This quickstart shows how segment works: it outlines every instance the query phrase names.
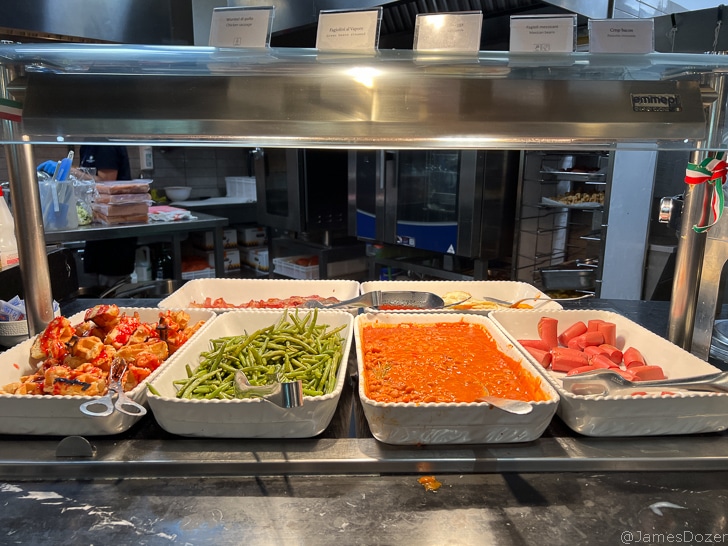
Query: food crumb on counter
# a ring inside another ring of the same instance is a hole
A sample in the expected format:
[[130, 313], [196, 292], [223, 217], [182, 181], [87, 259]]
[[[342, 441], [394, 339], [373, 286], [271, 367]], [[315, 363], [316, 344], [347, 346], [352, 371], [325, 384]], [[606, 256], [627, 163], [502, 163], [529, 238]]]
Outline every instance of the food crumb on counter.
[[437, 480], [434, 476], [423, 476], [418, 479], [418, 482], [423, 486], [426, 491], [430, 491], [434, 492], [438, 490], [443, 484]]

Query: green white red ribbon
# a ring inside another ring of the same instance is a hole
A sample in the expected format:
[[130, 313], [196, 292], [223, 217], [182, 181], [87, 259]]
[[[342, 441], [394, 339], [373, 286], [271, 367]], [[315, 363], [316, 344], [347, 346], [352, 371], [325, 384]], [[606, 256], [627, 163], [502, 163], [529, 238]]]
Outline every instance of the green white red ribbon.
[[728, 171], [728, 164], [724, 159], [724, 152], [720, 152], [714, 157], [709, 157], [705, 159], [699, 164], [689, 163], [686, 170], [685, 182], [688, 184], [699, 184], [706, 183], [712, 186], [710, 202], [710, 221], [708, 221], [707, 214], [707, 207], [704, 207], [704, 211], [698, 224], [693, 226], [693, 230], [698, 233], [705, 232], [718, 222], [722, 216], [725, 198], [723, 189]]
[[22, 103], [10, 99], [0, 98], [0, 119], [4, 119], [12, 121], [19, 122], [22, 120]]

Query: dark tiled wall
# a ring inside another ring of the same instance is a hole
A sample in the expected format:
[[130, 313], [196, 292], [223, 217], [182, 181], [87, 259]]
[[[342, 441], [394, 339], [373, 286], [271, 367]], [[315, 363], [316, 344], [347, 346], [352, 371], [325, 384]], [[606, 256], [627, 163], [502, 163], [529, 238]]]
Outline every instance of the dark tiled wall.
[[195, 148], [181, 147], [179, 148], [154, 148], [154, 170], [151, 176], [154, 180], [153, 188], [162, 189], [166, 186], [189, 186], [193, 188], [191, 198], [225, 196], [226, 192], [225, 176], [248, 176], [248, 149], [240, 148], [225, 148], [205, 147]]
[[[151, 173], [145, 173], [144, 177], [153, 179], [152, 189], [161, 189], [167, 186], [192, 186], [191, 199], [206, 197], [226, 196], [225, 176], [248, 176], [248, 148], [233, 147], [153, 147], [154, 169]], [[59, 160], [66, 156], [70, 148], [65, 145], [34, 146], [35, 161], [39, 164], [46, 160]], [[141, 176], [139, 148], [131, 145], [128, 149], [133, 178]], [[0, 159], [0, 182], [9, 180], [4, 150]], [[76, 154], [79, 147], [74, 147]]]

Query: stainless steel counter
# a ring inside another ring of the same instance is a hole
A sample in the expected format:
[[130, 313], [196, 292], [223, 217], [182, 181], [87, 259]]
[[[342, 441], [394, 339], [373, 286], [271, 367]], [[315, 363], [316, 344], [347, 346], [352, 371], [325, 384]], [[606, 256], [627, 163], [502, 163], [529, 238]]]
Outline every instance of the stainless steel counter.
[[[552, 544], [706, 542], [706, 537], [728, 542], [728, 433], [648, 438], [587, 438], [574, 434], [556, 418], [540, 440], [524, 444], [401, 447], [382, 444], [372, 438], [361, 413], [352, 380], [348, 382], [331, 425], [318, 438], [298, 440], [222, 440], [181, 438], [164, 432], [150, 415], [119, 437], [78, 439], [96, 451], [91, 457], [58, 457], [56, 451], [62, 438], [0, 437], [0, 518], [7, 543], [40, 543], [59, 538], [63, 543], [206, 544], [283, 544], [518, 544], [543, 543]], [[575, 307], [612, 309], [662, 334], [666, 329], [668, 302], [591, 301], [571, 304]], [[444, 485], [436, 492], [427, 492], [417, 480], [423, 474], [433, 475]], [[94, 304], [94, 300], [78, 300], [63, 310], [69, 314]], [[134, 306], [155, 305], [157, 300], [134, 300]]]
[[46, 231], [44, 240], [47, 244], [94, 240], [110, 240], [128, 237], [144, 237], [148, 236], [163, 237], [169, 237], [172, 245], [173, 273], [175, 279], [180, 280], [182, 271], [181, 264], [182, 260], [181, 243], [190, 232], [203, 231], [214, 231], [214, 247], [216, 270], [216, 276], [221, 277], [225, 276], [224, 259], [224, 252], [222, 243], [223, 233], [223, 228], [228, 225], [228, 219], [204, 213], [194, 212], [195, 219], [166, 222], [157, 222], [110, 225], [93, 224], [81, 226], [72, 230], [64, 230]]

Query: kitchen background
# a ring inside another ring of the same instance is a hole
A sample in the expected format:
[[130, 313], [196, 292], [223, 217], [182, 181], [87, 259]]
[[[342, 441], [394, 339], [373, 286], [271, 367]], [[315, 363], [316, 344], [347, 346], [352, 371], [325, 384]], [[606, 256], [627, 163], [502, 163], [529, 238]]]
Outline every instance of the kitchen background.
[[[220, 147], [152, 147], [154, 169], [147, 171], [141, 171], [140, 148], [135, 146], [129, 146], [128, 150], [131, 167], [132, 177], [153, 179], [152, 189], [162, 190], [168, 186], [188, 186], [192, 188], [190, 200], [208, 197], [226, 196], [225, 176], [248, 176], [248, 149]], [[69, 146], [34, 146], [34, 153], [38, 164], [48, 160], [57, 161], [68, 155]], [[0, 181], [8, 179], [7, 167], [4, 158], [0, 162]], [[78, 157], [78, 147], [74, 147], [76, 157]]]
[[[114, 41], [130, 43], [194, 44], [206, 46], [212, 7], [258, 3], [248, 0], [189, 0], [170, 4], [161, 0], [96, 0], [93, 4], [93, 17], [76, 18], [70, 22], [67, 18], [35, 17], [39, 13], [50, 15], [63, 7], [73, 6], [72, 12], [83, 12], [84, 0], [4, 0], [0, 21], [0, 37], [22, 41]], [[468, 9], [482, 9], [484, 16], [482, 49], [507, 50], [508, 18], [512, 15], [548, 13], [571, 11], [579, 14], [581, 36], [588, 17], [656, 17], [656, 50], [661, 51], [709, 51], [712, 43], [685, 43], [686, 20], [677, 19], [680, 32], [669, 34], [670, 18], [665, 15], [693, 10], [704, 10], [712, 25], [715, 21], [714, 10], [707, 9], [721, 4], [708, 0], [673, 1], [665, 0], [510, 0], [506, 1], [472, 0]], [[128, 147], [133, 176], [153, 179], [152, 189], [161, 190], [169, 186], [188, 186], [192, 188], [191, 200], [226, 195], [225, 177], [252, 175], [248, 148], [202, 147], [152, 147], [154, 169], [141, 171], [139, 147]], [[337, 8], [334, 0], [314, 0], [308, 1], [274, 0], [273, 4], [281, 8], [274, 24], [274, 35], [270, 45], [277, 47], [313, 47], [316, 16], [319, 10]], [[382, 5], [384, 9], [380, 48], [406, 48], [411, 46], [414, 14], [424, 10], [425, 3], [407, 0], [389, 1], [360, 1], [358, 5]], [[656, 181], [652, 190], [652, 210], [648, 211], [650, 243], [667, 248], [674, 246], [674, 233], [654, 221], [656, 205], [660, 198], [680, 192], [680, 174], [684, 167], [685, 159], [674, 160], [661, 153], [656, 163]], [[68, 155], [68, 146], [35, 146], [36, 161], [57, 160]], [[464, 8], [455, 0], [444, 0], [427, 8], [438, 11], [456, 11]], [[0, 181], [8, 179], [4, 162], [0, 159]], [[712, 42], [713, 32], [704, 32], [701, 37]], [[649, 269], [650, 257], [646, 256], [646, 265]], [[145, 18], [134, 17], [143, 11]], [[132, 20], [138, 23], [131, 25], [124, 22]], [[528, 249], [521, 254], [533, 253]], [[408, 249], [399, 247], [403, 253]]]

